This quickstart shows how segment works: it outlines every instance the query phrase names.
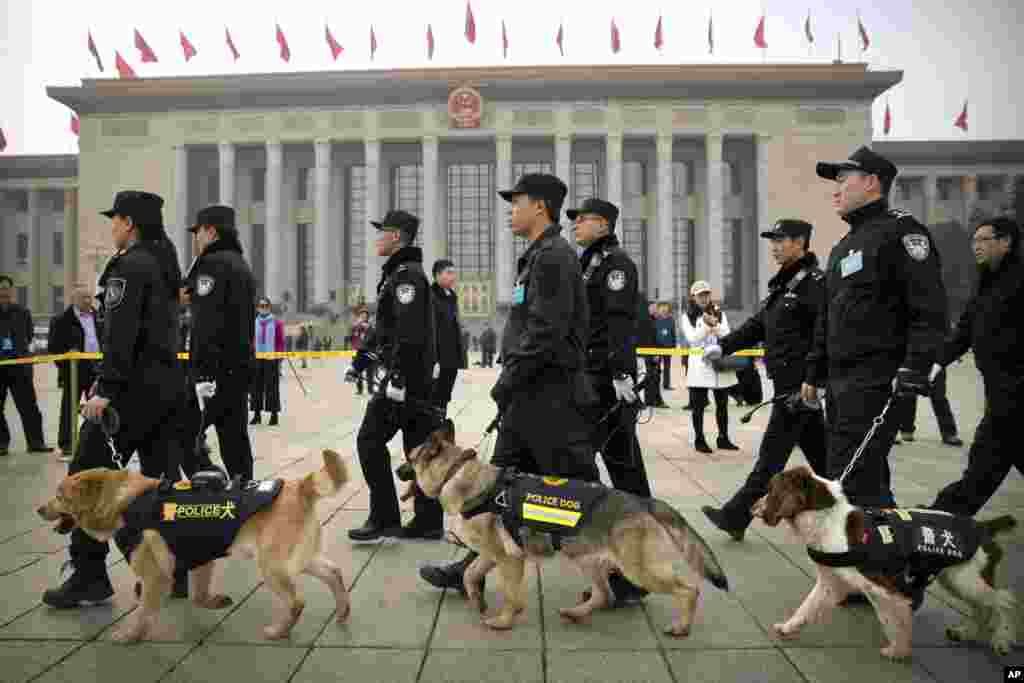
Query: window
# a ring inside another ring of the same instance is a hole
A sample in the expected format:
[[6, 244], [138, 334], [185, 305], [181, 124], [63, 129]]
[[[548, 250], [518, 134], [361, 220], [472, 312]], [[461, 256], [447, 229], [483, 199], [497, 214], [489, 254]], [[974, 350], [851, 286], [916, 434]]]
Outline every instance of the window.
[[447, 167], [448, 190], [447, 215], [447, 232], [448, 256], [457, 264], [461, 273], [473, 273], [489, 276], [493, 273], [495, 192], [493, 166], [487, 163], [453, 164]]
[[742, 279], [743, 271], [742, 253], [744, 232], [743, 219], [732, 219], [726, 222], [729, 232], [724, 236], [723, 253], [723, 308], [735, 310], [742, 308], [743, 299], [742, 292], [743, 283]]
[[958, 192], [957, 188], [959, 184], [957, 178], [946, 177], [944, 178], [939, 178], [937, 182], [937, 199], [941, 201], [946, 201], [958, 199]]
[[220, 191], [219, 174], [216, 170], [212, 170], [206, 177], [207, 187], [207, 205], [219, 203], [220, 199], [219, 197]]
[[[513, 164], [513, 178], [517, 179], [528, 173], [543, 173], [548, 174], [552, 173], [552, 164], [545, 162], [531, 162], [529, 163], [517, 163]], [[517, 272], [517, 266], [518, 260], [525, 252], [529, 245], [529, 241], [525, 238], [520, 237], [513, 235], [513, 273]], [[509, 229], [510, 217], [510, 211], [507, 211], [508, 221], [505, 228]], [[563, 209], [570, 207], [563, 207]]]
[[1001, 198], [1003, 191], [1003, 176], [980, 176], [977, 180], [977, 196], [979, 200], [989, 200]]
[[687, 217], [688, 213], [688, 201], [690, 176], [687, 162], [673, 162], [673, 225], [672, 244], [675, 268], [673, 274], [673, 299], [677, 305], [687, 299], [691, 282], [695, 279], [695, 221]]
[[64, 214], [64, 192], [61, 190], [44, 190], [39, 192], [39, 203], [40, 211], [51, 213]]
[[28, 213], [28, 191], [16, 191], [11, 193], [15, 204], [15, 211], [19, 213]]
[[65, 309], [64, 296], [64, 288], [61, 286], [52, 286], [51, 312], [56, 315]]
[[645, 196], [648, 182], [646, 165], [642, 162], [623, 162], [623, 204], [620, 216], [620, 224], [616, 231], [623, 248], [637, 266], [640, 290], [646, 290], [647, 285], [646, 248], [647, 222], [644, 215], [637, 213], [643, 210]]
[[[420, 235], [422, 231], [422, 224], [430, 218], [423, 215], [423, 197], [422, 174], [420, 165], [399, 165], [392, 168], [390, 209], [395, 210], [404, 210], [418, 217], [421, 222], [421, 231], [417, 235], [413, 243], [414, 246], [419, 246], [421, 242]], [[433, 264], [424, 264], [425, 268], [429, 269]]]
[[[366, 166], [351, 166], [348, 171], [348, 211], [347, 222], [349, 237], [345, 278], [350, 289], [361, 286], [363, 282], [365, 266], [366, 228]], [[356, 302], [348, 301], [349, 305]]]
[[585, 199], [599, 196], [601, 194], [600, 187], [601, 180], [600, 173], [600, 164], [596, 162], [584, 162], [572, 164], [572, 195], [571, 202], [573, 206], [579, 206]]
[[251, 197], [253, 202], [265, 202], [266, 176], [266, 168], [258, 168], [251, 171]]
[[27, 265], [29, 257], [29, 235], [26, 233], [19, 233], [16, 237], [16, 259], [18, 265]]
[[18, 304], [23, 307], [28, 307], [28, 286], [18, 286], [16, 289], [16, 300]]
[[308, 168], [299, 168], [298, 172], [296, 194], [296, 201], [307, 201], [311, 198], [309, 190], [310, 188], [310, 177], [312, 169]]
[[296, 299], [295, 304], [297, 312], [306, 312], [312, 303], [311, 298], [314, 292], [314, 282], [313, 231], [308, 223], [297, 224], [296, 247], [297, 260], [296, 264], [297, 282]]
[[63, 267], [63, 253], [64, 247], [63, 232], [53, 232], [53, 245], [52, 264], [57, 267]]
[[733, 196], [740, 196], [743, 192], [743, 166], [738, 162], [727, 162], [727, 166], [729, 174], [730, 184], [730, 194]]
[[690, 195], [694, 194], [695, 190], [695, 172], [693, 161], [681, 161], [679, 162], [673, 162], [673, 187], [672, 192], [674, 198], [685, 199]]
[[257, 292], [265, 293], [265, 277], [266, 229], [264, 224], [254, 224], [252, 227], [252, 242], [249, 256], [254, 278]]

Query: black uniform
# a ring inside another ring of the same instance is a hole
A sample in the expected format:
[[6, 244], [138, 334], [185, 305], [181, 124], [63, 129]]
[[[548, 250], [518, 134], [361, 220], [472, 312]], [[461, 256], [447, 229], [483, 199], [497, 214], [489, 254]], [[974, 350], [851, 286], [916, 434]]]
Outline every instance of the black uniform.
[[482, 332], [480, 336], [479, 342], [481, 353], [481, 366], [487, 368], [493, 367], [497, 341], [497, 336], [494, 330], [488, 325]]
[[463, 367], [464, 353], [465, 355], [463, 336], [458, 315], [458, 299], [456, 293], [445, 289], [435, 283], [430, 287], [434, 305], [437, 340], [437, 361], [440, 367], [439, 376], [434, 379], [431, 402], [445, 413], [451, 398], [453, 389], [459, 369]]
[[[21, 419], [25, 436], [30, 452], [51, 450], [45, 447], [41, 413], [39, 409], [33, 379], [33, 366], [28, 364], [0, 366], [0, 451], [7, 451], [12, 437], [2, 410], [8, 390], [12, 395]], [[34, 334], [31, 312], [16, 303], [0, 307], [0, 361], [29, 356], [29, 346]]]
[[231, 476], [240, 476], [244, 482], [253, 478], [253, 454], [247, 428], [247, 397], [250, 381], [250, 371], [255, 359], [252, 336], [255, 325], [256, 286], [251, 270], [236, 239], [224, 236], [208, 245], [198, 258], [188, 278], [188, 285], [192, 293], [192, 322], [190, 344], [190, 382], [216, 381], [216, 394], [206, 401], [204, 425], [216, 427], [221, 458]]
[[969, 452], [967, 466], [962, 479], [947, 486], [939, 494], [931, 507], [960, 515], [974, 516], [998, 489], [1013, 466], [1024, 474], [1024, 454], [1019, 445], [1020, 406], [1024, 404], [1024, 358], [1019, 345], [1024, 336], [1024, 266], [1017, 250], [1007, 255], [997, 271], [983, 274], [977, 292], [961, 316], [955, 332], [945, 345], [938, 362], [944, 366], [959, 358], [971, 348], [974, 353], [974, 361], [984, 380], [985, 410]]
[[[765, 342], [765, 362], [768, 375], [773, 381], [775, 395], [798, 394], [808, 374], [807, 357], [811, 348], [816, 321], [824, 304], [825, 292], [824, 276], [813, 253], [809, 253], [796, 262], [780, 270], [769, 282], [770, 292], [755, 314], [736, 330], [719, 340], [724, 356]], [[721, 509], [725, 527], [734, 530], [746, 529], [752, 521], [750, 511], [754, 503], [766, 494], [771, 477], [784, 469], [794, 446], [798, 445], [813, 469], [819, 476], [825, 476], [827, 460], [824, 417], [821, 411], [791, 410], [782, 400], [773, 404], [771, 416], [760, 445], [757, 462], [745, 483]]]
[[[401, 429], [403, 436], [403, 448], [406, 454], [424, 442], [439, 422], [439, 416], [430, 403], [433, 369], [436, 359], [435, 317], [429, 283], [423, 270], [421, 248], [406, 246], [395, 253], [385, 262], [377, 289], [378, 306], [375, 328], [353, 360], [353, 372], [363, 372], [376, 359], [380, 366], [379, 376], [388, 378], [380, 381], [377, 394], [370, 399], [357, 438], [357, 446], [361, 467], [370, 492], [370, 510], [368, 524], [394, 532], [401, 525], [400, 512], [387, 444]], [[414, 502], [416, 524], [424, 528], [437, 529], [443, 527], [443, 511], [437, 501], [418, 494]], [[405, 388], [405, 402], [396, 402], [386, 397], [388, 383]]]
[[596, 413], [598, 421], [593, 432], [594, 450], [600, 451], [614, 488], [649, 498], [651, 493], [636, 431], [636, 417], [641, 406], [639, 401], [631, 405], [619, 404], [612, 382], [614, 378], [629, 377], [636, 381], [637, 292], [638, 278], [636, 265], [621, 247], [615, 235], [609, 235], [586, 248], [581, 257], [581, 265], [588, 300], [590, 333], [587, 348], [586, 369], [599, 398]]
[[[70, 361], [57, 361], [59, 384], [62, 389], [58, 435], [58, 446], [70, 456], [72, 427], [77, 427], [77, 419], [79, 402], [82, 396], [92, 385], [96, 378], [98, 363], [93, 360], [78, 360], [77, 365], [77, 387], [71, 387]], [[51, 354], [64, 354], [74, 350], [86, 352], [86, 333], [74, 306], [69, 306], [62, 314], [54, 318], [50, 325], [47, 351]], [[103, 338], [102, 324], [94, 312], [88, 312], [94, 324], [97, 343]]]

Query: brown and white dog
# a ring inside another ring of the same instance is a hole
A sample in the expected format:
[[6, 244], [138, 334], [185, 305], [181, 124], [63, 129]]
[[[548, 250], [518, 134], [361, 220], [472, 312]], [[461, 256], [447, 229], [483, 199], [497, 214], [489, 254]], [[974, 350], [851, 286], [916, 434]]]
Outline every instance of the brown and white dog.
[[[828, 554], [848, 553], [866, 539], [866, 513], [848, 502], [838, 482], [817, 477], [808, 467], [798, 467], [775, 475], [771, 480], [768, 494], [754, 505], [752, 513], [773, 528], [784, 519], [810, 550]], [[1008, 655], [1016, 634], [1015, 598], [1009, 591], [995, 589], [995, 573], [1004, 555], [999, 538], [1017, 525], [1012, 517], [1004, 516], [992, 520], [976, 522], [986, 537], [973, 554], [947, 566], [936, 575], [940, 584], [973, 608], [973, 618], [946, 630], [947, 638], [956, 641], [980, 639], [986, 629], [991, 629], [991, 647], [1000, 656]], [[817, 620], [852, 592], [862, 592], [874, 607], [889, 641], [880, 651], [883, 656], [894, 659], [908, 658], [911, 652], [912, 624], [911, 599], [897, 590], [897, 577], [864, 571], [855, 566], [827, 566], [816, 562], [817, 583], [789, 620], [772, 626], [774, 631], [781, 638], [794, 638], [805, 624]], [[904, 520], [916, 511], [898, 511]], [[935, 515], [938, 511], [920, 510], [919, 513]]]
[[[348, 480], [347, 468], [340, 455], [330, 450], [323, 450], [324, 467], [300, 480], [286, 480], [271, 504], [246, 519], [228, 550], [229, 554], [240, 553], [257, 561], [266, 584], [287, 606], [283, 619], [264, 627], [264, 634], [269, 640], [287, 637], [305, 607], [294, 580], [300, 574], [309, 574], [323, 581], [331, 590], [336, 601], [338, 623], [345, 622], [350, 611], [349, 598], [341, 569], [321, 553], [321, 528], [314, 503], [338, 492]], [[135, 499], [157, 488], [161, 482], [133, 471], [96, 468], [68, 476], [59, 484], [56, 496], [36, 511], [46, 521], [59, 521], [58, 530], [66, 534], [76, 526], [97, 540], [107, 543], [125, 524], [124, 513]], [[163, 599], [170, 591], [176, 559], [170, 548], [158, 531], [146, 528], [139, 544], [130, 554], [130, 566], [141, 581], [141, 607], [113, 637], [118, 642], [135, 642], [142, 639], [153, 624]], [[214, 562], [210, 561], [190, 572], [190, 585], [193, 602], [202, 608], [223, 609], [233, 603], [229, 596], [211, 593], [211, 584]]]

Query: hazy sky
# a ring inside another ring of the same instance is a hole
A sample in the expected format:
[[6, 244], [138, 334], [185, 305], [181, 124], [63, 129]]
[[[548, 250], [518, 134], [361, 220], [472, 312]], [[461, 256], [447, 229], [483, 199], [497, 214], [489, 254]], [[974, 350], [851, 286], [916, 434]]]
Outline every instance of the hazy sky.
[[[0, 0], [0, 84], [0, 125], [9, 141], [5, 154], [77, 153], [77, 139], [70, 131], [70, 110], [46, 96], [46, 85], [78, 85], [83, 78], [115, 77], [114, 54], [118, 49], [140, 77], [377, 68], [543, 64], [736, 63], [762, 62], [761, 51], [753, 46], [753, 34], [762, 8], [766, 13], [767, 62], [828, 62], [836, 56], [837, 33], [841, 35], [843, 61], [867, 61], [872, 69], [903, 69], [905, 81], [875, 103], [875, 135], [880, 138], [886, 97], [893, 111], [892, 139], [1024, 139], [1021, 28], [1024, 24], [1024, 4], [1019, 0], [986, 0], [980, 4], [892, 0], [837, 1], [747, 0], [694, 1], [640, 0], [599, 4], [577, 0], [473, 0], [478, 42], [470, 46], [463, 37], [466, 1], [360, 0], [348, 2], [255, 2], [180, 0], [153, 3], [137, 1]], [[160, 61], [143, 65], [132, 38], [138, 27]], [[291, 63], [279, 60], [274, 24], [279, 21], [291, 47]], [[324, 37], [325, 21], [345, 51], [333, 62]], [[862, 57], [855, 22], [859, 10], [872, 44]], [[613, 13], [621, 33], [622, 49], [617, 56], [610, 52], [610, 23]], [[659, 55], [652, 44], [657, 15], [663, 14], [665, 46]], [[100, 73], [86, 47], [90, 28], [107, 71]], [[969, 133], [952, 126], [965, 98], [969, 99]], [[182, 28], [199, 53], [187, 64], [178, 40]], [[426, 23], [431, 22], [436, 45], [433, 63], [426, 60]], [[560, 19], [565, 22], [565, 58], [560, 56], [554, 41]], [[224, 40], [226, 24], [242, 57], [233, 63]], [[369, 59], [369, 26], [373, 22], [379, 46], [374, 63]], [[713, 6], [715, 53], [708, 56], [707, 23]], [[508, 60], [502, 60], [501, 21], [506, 20], [510, 44]], [[809, 10], [815, 42], [810, 52], [802, 30]]]

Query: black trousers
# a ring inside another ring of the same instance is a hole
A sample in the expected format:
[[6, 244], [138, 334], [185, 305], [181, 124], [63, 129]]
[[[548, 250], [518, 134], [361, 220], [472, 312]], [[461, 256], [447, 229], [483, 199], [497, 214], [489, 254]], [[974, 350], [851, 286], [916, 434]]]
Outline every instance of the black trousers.
[[499, 467], [514, 467], [523, 472], [592, 481], [599, 481], [591, 439], [591, 426], [585, 411], [595, 406], [579, 407], [572, 377], [561, 371], [550, 371], [516, 394], [505, 409], [499, 428], [491, 463]]
[[[388, 444], [398, 431], [402, 431], [403, 449], [406, 455], [426, 441], [431, 432], [439, 425], [437, 416], [424, 408], [410, 403], [398, 403], [377, 394], [369, 401], [357, 438], [357, 449], [363, 474], [369, 488], [370, 500], [369, 520], [380, 525], [391, 526], [401, 524], [400, 511]], [[443, 510], [439, 501], [418, 494], [414, 499], [414, 511], [417, 522], [427, 528], [439, 528], [443, 526]]]
[[206, 401], [206, 410], [202, 424], [204, 428], [215, 427], [218, 439], [220, 456], [230, 477], [240, 476], [245, 483], [253, 478], [254, 459], [247, 424], [248, 415], [246, 399], [250, 381], [246, 369], [235, 369], [217, 377], [217, 389], [215, 395]]
[[450, 403], [454, 386], [458, 372], [458, 368], [453, 367], [449, 368], [442, 367], [437, 378], [433, 380], [432, 388], [431, 403], [446, 412], [448, 403]]
[[[826, 415], [828, 454], [828, 478], [838, 479], [850, 461], [871, 427], [873, 421], [881, 412], [891, 396], [891, 379], [887, 377], [884, 383], [868, 383], [862, 378], [832, 377], [829, 382], [826, 400]], [[843, 484], [844, 491], [853, 505], [864, 507], [896, 507], [896, 502], [892, 491], [889, 455], [897, 432], [898, 412], [898, 401], [893, 398], [890, 410]]]
[[646, 371], [646, 375], [644, 383], [644, 392], [645, 404], [648, 406], [658, 406], [664, 404], [661, 392], [661, 358], [657, 356], [645, 356], [644, 359]]
[[190, 478], [197, 472], [211, 468], [212, 464], [205, 452], [197, 449], [197, 444], [205, 445], [206, 438], [205, 433], [208, 426], [203, 423], [203, 416], [194, 392], [194, 385], [186, 385], [183, 413], [184, 427], [181, 432], [182, 470], [186, 478]]
[[66, 453], [70, 452], [72, 440], [71, 436], [72, 425], [77, 426], [80, 400], [96, 379], [96, 364], [91, 361], [79, 360], [78, 365], [78, 388], [72, 388], [70, 382], [70, 370], [66, 364], [58, 370], [62, 386], [59, 424], [58, 431], [58, 446]]
[[713, 389], [697, 387], [692, 387], [688, 389], [692, 421], [695, 437], [704, 438], [703, 418], [704, 410], [709, 403], [708, 392], [713, 392], [716, 411], [716, 419], [719, 437], [728, 438], [728, 401], [731, 388]]
[[275, 414], [281, 412], [280, 385], [281, 360], [273, 359], [256, 359], [251, 378], [251, 408], [256, 414], [265, 411]]
[[4, 407], [8, 390], [12, 396], [17, 410], [20, 416], [26, 441], [29, 447], [45, 444], [41, 413], [39, 409], [33, 381], [33, 367], [30, 365], [0, 366], [0, 447], [9, 447], [11, 436], [4, 412]]
[[592, 431], [592, 442], [594, 451], [599, 452], [611, 479], [612, 487], [645, 498], [652, 495], [636, 431], [636, 417], [641, 407], [639, 402], [629, 405], [618, 403], [610, 376], [590, 375], [599, 397], [598, 420]]
[[[184, 382], [177, 363], [153, 365], [141, 373], [141, 379], [126, 393], [111, 403], [121, 416], [121, 429], [115, 440], [116, 447], [125, 459], [138, 452], [142, 473], [155, 479], [166, 475], [176, 481], [182, 460], [181, 444], [186, 430]], [[105, 436], [100, 426], [87, 420], [81, 427], [78, 448], [68, 470], [69, 475], [88, 469], [100, 467], [116, 468]], [[88, 577], [98, 577], [106, 574], [105, 561], [109, 549], [107, 543], [97, 541], [78, 528], [71, 532], [70, 556], [75, 569]]]
[[[759, 449], [757, 461], [746, 481], [723, 507], [724, 514], [731, 525], [744, 528], [752, 522], [750, 511], [756, 501], [767, 494], [769, 482], [774, 475], [784, 470], [794, 447], [798, 445], [815, 473], [826, 477], [827, 452], [826, 448], [824, 415], [820, 412], [790, 412], [781, 401], [772, 405], [772, 412]], [[784, 394], [790, 391], [777, 390], [777, 394]]]
[[493, 350], [482, 350], [481, 363], [482, 367], [486, 367], [488, 368], [493, 367], [495, 354]]
[[[663, 389], [667, 390], [671, 388], [672, 366], [672, 356], [661, 356], [662, 376], [662, 385]], [[668, 348], [675, 348], [673, 347], [665, 347]]]
[[[947, 397], [946, 371], [944, 367], [936, 377], [933, 383], [932, 393], [929, 397], [942, 436], [957, 436], [958, 428]], [[900, 405], [898, 426], [900, 432], [913, 433], [916, 429], [917, 395], [909, 395], [899, 399]]]

